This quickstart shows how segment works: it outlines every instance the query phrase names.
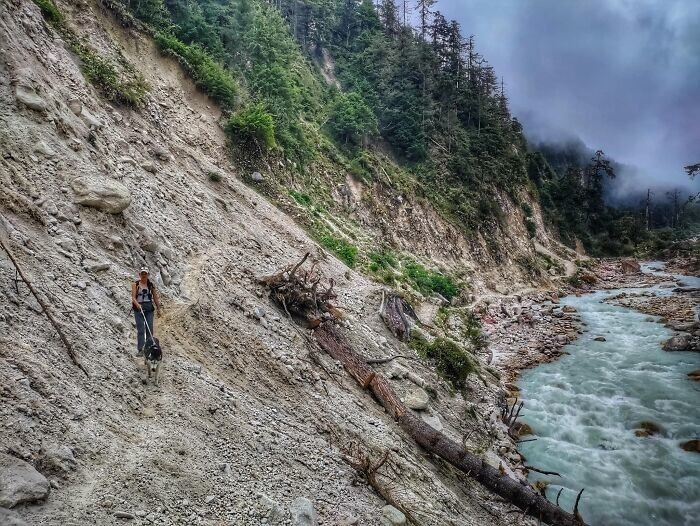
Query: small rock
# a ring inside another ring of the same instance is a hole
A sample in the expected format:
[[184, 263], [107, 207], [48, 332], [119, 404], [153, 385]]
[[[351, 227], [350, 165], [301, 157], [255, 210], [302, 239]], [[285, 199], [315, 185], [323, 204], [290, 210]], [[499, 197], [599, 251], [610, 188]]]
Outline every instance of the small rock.
[[209, 504], [215, 500], [216, 498], [216, 497], [212, 495], [208, 495], [204, 500], [205, 504]]
[[78, 116], [81, 114], [83, 106], [81, 101], [77, 98], [73, 98], [68, 102], [68, 106], [70, 110], [74, 113], [74, 115]]
[[86, 108], [82, 107], [80, 115], [79, 115], [90, 129], [99, 129], [103, 127], [103, 123]]
[[260, 507], [264, 516], [267, 520], [268, 524], [278, 524], [282, 523], [284, 515], [284, 510], [278, 503], [266, 495], [261, 493], [260, 498]]
[[411, 390], [405, 398], [404, 402], [406, 406], [412, 409], [421, 411], [427, 409], [429, 402], [429, 395], [425, 390], [421, 388]]
[[291, 520], [292, 526], [317, 526], [318, 524], [316, 514], [312, 502], [308, 499], [304, 497], [298, 497], [290, 504]]
[[661, 434], [662, 430], [658, 425], [652, 422], [645, 421], [647, 422], [641, 422], [637, 430], [635, 430], [635, 436], [640, 437], [647, 437], [656, 435]]
[[398, 509], [391, 505], [387, 505], [382, 508], [382, 525], [389, 526], [399, 526], [407, 524], [405, 515]]
[[12, 510], [0, 507], [0, 525], [5, 526], [29, 526], [21, 517], [18, 513]]
[[594, 341], [598, 341], [602, 342], [606, 341], [606, 338], [602, 336], [599, 336], [594, 338]]
[[48, 158], [54, 157], [57, 153], [44, 141], [42, 140], [37, 142], [34, 146], [33, 151], [39, 153]]
[[260, 172], [256, 171], [252, 173], [251, 178], [254, 182], [260, 182], [264, 181], [264, 178]]
[[257, 306], [256, 305], [253, 312], [256, 318], [260, 319], [264, 318], [266, 313], [263, 307]]
[[108, 270], [111, 266], [109, 262], [105, 262], [95, 263], [87, 262], [83, 264], [85, 271], [89, 272], [94, 273]]
[[696, 370], [695, 370], [687, 374], [688, 378], [693, 381], [700, 381], [700, 369]]
[[113, 515], [117, 518], [128, 519], [134, 519], [135, 515], [131, 513], [123, 511], [115, 511]]
[[0, 453], [0, 507], [11, 508], [18, 504], [40, 500], [48, 496], [50, 489], [49, 481], [30, 464], [24, 461], [4, 453]]
[[566, 313], [573, 313], [577, 312], [577, 309], [574, 307], [569, 305], [565, 305], [562, 309], [563, 312]]
[[155, 173], [157, 172], [157, 168], [154, 163], [149, 162], [145, 162], [141, 164], [141, 168], [145, 171], [151, 173]]
[[50, 473], [64, 475], [76, 469], [76, 461], [72, 451], [67, 445], [50, 445], [41, 450], [37, 466], [45, 473]]
[[359, 524], [359, 519], [356, 517], [352, 515], [343, 518], [338, 522], [338, 526], [355, 526]]
[[424, 422], [432, 427], [437, 431], [442, 431], [443, 425], [438, 415], [432, 415], [425, 412], [420, 413], [421, 418]]

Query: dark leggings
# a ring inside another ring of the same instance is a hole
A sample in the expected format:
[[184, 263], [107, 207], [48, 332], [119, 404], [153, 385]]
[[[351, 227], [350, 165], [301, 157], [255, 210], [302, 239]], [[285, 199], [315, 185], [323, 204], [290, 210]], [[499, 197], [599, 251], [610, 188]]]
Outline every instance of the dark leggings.
[[[152, 306], [148, 306], [144, 304], [141, 311], [134, 309], [135, 318], [137, 330], [137, 349], [143, 352], [147, 339], [151, 339], [150, 338], [154, 330], [154, 311]], [[150, 334], [146, 328], [146, 322], [150, 330]], [[143, 319], [145, 314], [145, 320]]]

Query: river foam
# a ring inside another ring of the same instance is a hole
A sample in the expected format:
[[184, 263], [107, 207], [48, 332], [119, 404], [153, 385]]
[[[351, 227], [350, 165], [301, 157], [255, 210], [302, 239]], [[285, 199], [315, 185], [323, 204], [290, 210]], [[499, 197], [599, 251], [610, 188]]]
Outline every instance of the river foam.
[[[687, 378], [687, 373], [700, 368], [700, 353], [665, 353], [660, 345], [673, 334], [654, 317], [602, 302], [607, 297], [636, 289], [618, 289], [562, 299], [562, 304], [576, 307], [585, 325], [585, 334], [564, 349], [571, 353], [554, 362], [541, 365], [523, 373], [519, 383], [525, 404], [521, 419], [532, 427], [536, 441], [521, 444], [520, 450], [528, 464], [544, 470], [559, 472], [563, 477], [530, 474], [531, 481], [544, 479], [551, 482], [546, 494], [552, 501], [563, 487], [560, 504], [571, 511], [578, 490], [585, 488], [579, 508], [585, 520], [593, 526], [687, 526], [700, 524], [700, 454], [682, 450], [678, 445], [683, 441], [700, 437], [700, 387]], [[634, 436], [642, 422], [652, 422], [662, 428], [659, 435], [647, 437]], [[669, 290], [653, 287], [646, 289], [660, 295], [670, 294]], [[604, 336], [606, 341], [594, 341], [597, 336]]]

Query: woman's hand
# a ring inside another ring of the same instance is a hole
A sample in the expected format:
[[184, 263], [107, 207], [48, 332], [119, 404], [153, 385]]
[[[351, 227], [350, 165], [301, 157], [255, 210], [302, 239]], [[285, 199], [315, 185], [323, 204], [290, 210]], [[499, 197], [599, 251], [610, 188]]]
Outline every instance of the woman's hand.
[[161, 318], [162, 316], [162, 308], [160, 307], [158, 307], [156, 311], [156, 314], [157, 318]]
[[134, 307], [137, 311], [141, 311], [142, 310], [141, 306], [139, 302], [135, 301], [134, 303]]

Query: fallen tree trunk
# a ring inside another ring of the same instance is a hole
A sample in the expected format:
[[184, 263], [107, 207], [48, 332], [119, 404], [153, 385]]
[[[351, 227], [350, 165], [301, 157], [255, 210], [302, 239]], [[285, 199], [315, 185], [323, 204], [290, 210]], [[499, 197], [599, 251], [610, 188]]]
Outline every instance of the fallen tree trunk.
[[369, 388], [381, 404], [397, 421], [404, 430], [426, 450], [440, 457], [479, 482], [492, 491], [531, 515], [552, 526], [584, 526], [583, 522], [576, 519], [574, 515], [553, 504], [528, 485], [521, 483], [488, 464], [481, 458], [468, 452], [462, 445], [436, 430], [407, 409], [384, 377], [378, 374], [357, 355], [337, 328], [330, 321], [320, 325], [314, 332], [316, 339], [322, 348], [333, 358], [341, 362], [350, 375], [365, 389]]
[[403, 404], [387, 380], [381, 375], [376, 373], [354, 349], [333, 322], [335, 309], [329, 302], [336, 297], [331, 286], [320, 295], [317, 290], [321, 279], [314, 265], [309, 272], [297, 272], [307, 255], [300, 263], [277, 274], [260, 278], [259, 282], [270, 288], [270, 297], [290, 315], [313, 321], [315, 339], [324, 351], [334, 359], [338, 360], [363, 389], [369, 389], [385, 409], [412, 438], [427, 451], [441, 458], [533, 517], [553, 526], [586, 526], [574, 510], [573, 515], [552, 503], [526, 483], [522, 483], [486, 463], [483, 459], [469, 452], [460, 444], [421, 420]]

